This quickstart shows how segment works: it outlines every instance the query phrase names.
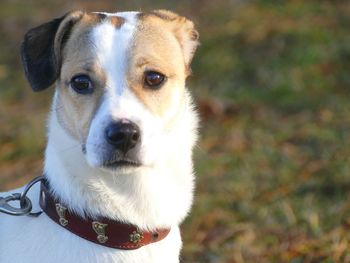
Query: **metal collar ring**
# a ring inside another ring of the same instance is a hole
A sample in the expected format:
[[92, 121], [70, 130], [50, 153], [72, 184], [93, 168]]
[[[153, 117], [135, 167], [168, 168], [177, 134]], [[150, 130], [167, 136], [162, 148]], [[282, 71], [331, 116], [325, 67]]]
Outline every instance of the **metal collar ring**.
[[[32, 210], [32, 203], [31, 201], [26, 195], [33, 185], [39, 182], [44, 179], [44, 176], [40, 176], [35, 178], [26, 185], [22, 193], [15, 193], [10, 195], [6, 197], [0, 197], [0, 213], [5, 213], [10, 215], [17, 216], [27, 215], [35, 217], [39, 216], [42, 212], [42, 211], [35, 212], [31, 212]], [[19, 208], [14, 206], [9, 203], [14, 201], [18, 201], [20, 206]]]

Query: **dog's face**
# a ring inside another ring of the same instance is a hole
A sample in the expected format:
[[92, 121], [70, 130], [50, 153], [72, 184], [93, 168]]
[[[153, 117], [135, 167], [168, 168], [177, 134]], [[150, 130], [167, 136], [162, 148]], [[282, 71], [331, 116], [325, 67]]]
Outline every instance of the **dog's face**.
[[127, 171], [142, 166], [152, 166], [163, 152], [169, 152], [175, 138], [172, 133], [178, 128], [185, 113], [191, 111], [189, 98], [185, 88], [185, 80], [189, 71], [189, 67], [197, 42], [197, 35], [192, 22], [169, 11], [154, 11], [149, 13], [139, 13], [131, 12], [114, 14], [73, 12], [60, 19], [54, 20], [28, 32], [22, 47], [22, 57], [27, 77], [34, 90], [41, 90], [56, 82], [55, 110], [60, 124], [68, 134], [78, 141], [89, 165], [98, 168]]

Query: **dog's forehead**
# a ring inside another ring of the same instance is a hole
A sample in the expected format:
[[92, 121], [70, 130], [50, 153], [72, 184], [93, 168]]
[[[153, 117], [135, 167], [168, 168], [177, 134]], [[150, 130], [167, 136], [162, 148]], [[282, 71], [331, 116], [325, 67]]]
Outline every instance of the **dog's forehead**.
[[182, 74], [184, 63], [180, 45], [171, 31], [162, 20], [164, 19], [138, 12], [121, 12], [119, 13], [85, 13], [82, 18], [70, 32], [70, 36], [64, 47], [63, 54], [63, 66], [61, 72], [68, 77], [73, 74], [77, 74], [82, 72], [75, 72], [83, 69], [89, 71], [99, 71], [106, 75], [120, 73], [124, 73], [131, 68], [137, 68], [146, 64], [151, 64], [150, 68], [160, 71], [164, 74], [168, 73], [174, 76], [177, 70]]
[[86, 14], [82, 20], [73, 31], [71, 38], [68, 52], [75, 54], [76, 58], [86, 60], [90, 57], [98, 55], [99, 63], [106, 64], [103, 62], [114, 62], [120, 64], [121, 60], [126, 59], [135, 64], [143, 63], [149, 59], [164, 63], [169, 67], [179, 68], [179, 65], [183, 64], [181, 48], [178, 42], [167, 25], [165, 18], [160, 18], [147, 13], [133, 12], [105, 13], [97, 12]]
[[[90, 36], [90, 41], [92, 42], [100, 63], [104, 66], [116, 63], [121, 66], [126, 57], [126, 53], [129, 48], [130, 43], [135, 33], [138, 23], [138, 12], [127, 12], [123, 13], [118, 13], [112, 14], [104, 13], [100, 13], [97, 15], [105, 15], [107, 18], [98, 23], [92, 28]], [[113, 20], [122, 21], [116, 25], [116, 24], [112, 22]]]

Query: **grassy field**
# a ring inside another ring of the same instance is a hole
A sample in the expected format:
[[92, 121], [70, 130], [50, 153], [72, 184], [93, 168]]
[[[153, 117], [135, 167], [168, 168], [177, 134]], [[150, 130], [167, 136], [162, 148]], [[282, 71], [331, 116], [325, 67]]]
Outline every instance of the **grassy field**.
[[191, 17], [197, 23], [201, 38], [201, 45], [195, 58], [189, 83], [201, 113], [201, 140], [195, 152], [197, 187], [193, 211], [182, 226], [184, 239], [183, 262], [199, 263], [302, 262], [350, 262], [350, 130], [350, 1], [280, 1], [241, 1], [207, 0], [183, 1], [74, 1], [26, 1], [2, 0], [0, 7], [0, 190], [6, 190], [20, 185], [41, 173], [45, 135], [45, 121], [52, 90], [33, 95], [24, 79], [19, 60], [19, 46], [24, 32], [31, 27], [73, 9], [102, 10], [115, 10], [169, 8]]

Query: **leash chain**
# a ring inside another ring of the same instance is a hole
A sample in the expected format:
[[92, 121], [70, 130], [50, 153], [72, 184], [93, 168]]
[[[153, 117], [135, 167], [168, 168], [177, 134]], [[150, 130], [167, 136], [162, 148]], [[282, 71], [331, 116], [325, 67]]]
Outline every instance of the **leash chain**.
[[[27, 195], [28, 191], [32, 188], [32, 186], [41, 181], [44, 179], [44, 176], [39, 176], [30, 181], [26, 186], [22, 192], [23, 193], [13, 193], [8, 196], [4, 197], [0, 197], [0, 213], [3, 213], [14, 216], [22, 216], [26, 215], [34, 217], [38, 217], [42, 212], [43, 211], [33, 212], [32, 211], [32, 203], [30, 199]], [[13, 206], [10, 202], [18, 202], [18, 206]]]

